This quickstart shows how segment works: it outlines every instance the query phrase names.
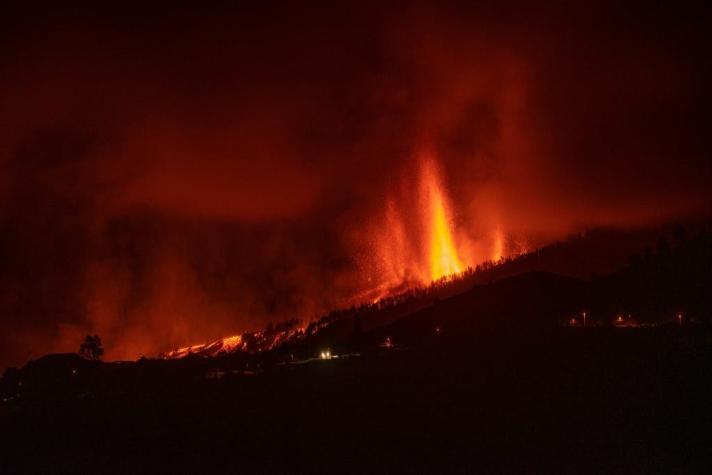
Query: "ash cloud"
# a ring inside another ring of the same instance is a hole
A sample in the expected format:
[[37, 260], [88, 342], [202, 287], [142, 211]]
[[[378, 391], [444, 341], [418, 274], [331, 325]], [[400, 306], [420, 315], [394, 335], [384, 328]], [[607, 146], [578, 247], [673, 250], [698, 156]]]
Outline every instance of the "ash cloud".
[[40, 12], [10, 8], [2, 23], [0, 75], [0, 211], [0, 364], [16, 364], [50, 351], [74, 351], [85, 333], [102, 334], [109, 358], [131, 358], [259, 327], [271, 320], [311, 317], [358, 296], [373, 271], [370, 233], [390, 196], [413, 172], [413, 159], [424, 146], [436, 151], [447, 182], [459, 232], [468, 243], [481, 243], [495, 230], [536, 243], [595, 226], [633, 227], [709, 213], [710, 150], [705, 113], [710, 110], [708, 41], [709, 12], [682, 5], [554, 5], [541, 9], [511, 4], [422, 4], [226, 7], [164, 9], [122, 5]]

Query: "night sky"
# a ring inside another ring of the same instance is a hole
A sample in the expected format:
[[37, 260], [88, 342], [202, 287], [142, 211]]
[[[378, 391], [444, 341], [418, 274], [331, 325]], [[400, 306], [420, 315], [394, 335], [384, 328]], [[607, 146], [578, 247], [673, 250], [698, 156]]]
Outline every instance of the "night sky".
[[494, 241], [500, 236], [503, 255], [524, 251], [596, 226], [628, 228], [706, 216], [711, 209], [710, 79], [710, 12], [676, 2], [551, 4], [543, 8], [497, 2], [479, 4], [434, 2], [227, 3], [189, 8], [169, 4], [150, 8], [129, 3], [46, 7], [23, 2], [23, 7], [3, 7], [0, 27], [0, 368], [54, 351], [75, 351], [86, 333], [101, 334], [108, 359], [130, 358], [262, 327], [268, 322], [297, 317], [305, 321], [331, 309], [352, 303], [383, 279], [382, 238], [391, 232], [389, 212], [402, 218], [410, 244], [417, 247], [421, 236], [411, 224], [421, 158], [426, 155], [436, 163], [460, 257], [471, 266], [493, 257]]

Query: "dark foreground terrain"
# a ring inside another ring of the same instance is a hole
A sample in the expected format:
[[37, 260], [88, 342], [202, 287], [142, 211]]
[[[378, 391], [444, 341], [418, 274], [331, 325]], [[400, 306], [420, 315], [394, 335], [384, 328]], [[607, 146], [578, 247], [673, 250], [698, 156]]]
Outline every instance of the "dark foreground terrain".
[[133, 365], [109, 365], [60, 356], [41, 362], [67, 378], [2, 405], [2, 454], [0, 472], [75, 472], [244, 472], [327, 473], [426, 472], [710, 473], [712, 406], [711, 335], [704, 330], [679, 328], [629, 329], [603, 328], [564, 328], [542, 332], [515, 333], [493, 328], [477, 336], [449, 334], [446, 327], [418, 347], [373, 349], [352, 357], [277, 366], [255, 374], [232, 374], [230, 360], [143, 361]]
[[[182, 359], [111, 363], [84, 360], [73, 354], [45, 356], [19, 370], [7, 370], [0, 384], [1, 472], [196, 473], [222, 472], [243, 473], [712, 473], [712, 273], [712, 233], [631, 261], [629, 268], [589, 282], [538, 271], [476, 286], [460, 294], [441, 297], [435, 293], [418, 295], [412, 313], [399, 312], [398, 307], [348, 312], [314, 333], [265, 352], [236, 352], [207, 358], [194, 355]], [[582, 326], [583, 311], [587, 311], [587, 327]], [[624, 312], [623, 325], [614, 321]]]

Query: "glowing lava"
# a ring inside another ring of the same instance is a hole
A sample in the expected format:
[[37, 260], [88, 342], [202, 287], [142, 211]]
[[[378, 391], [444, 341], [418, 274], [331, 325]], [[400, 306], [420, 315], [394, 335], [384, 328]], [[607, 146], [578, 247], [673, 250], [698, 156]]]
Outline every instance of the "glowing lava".
[[192, 355], [207, 355], [214, 356], [221, 353], [227, 353], [235, 351], [243, 347], [242, 336], [237, 335], [214, 341], [210, 343], [200, 344], [184, 347], [172, 350], [160, 355], [164, 359], [177, 359]]
[[383, 216], [371, 230], [373, 237], [374, 269], [369, 280], [370, 288], [361, 296], [363, 300], [375, 302], [386, 296], [400, 293], [409, 288], [427, 285], [442, 278], [461, 273], [467, 268], [462, 259], [451, 218], [450, 209], [446, 191], [442, 183], [437, 163], [431, 154], [422, 154], [416, 165], [415, 187], [412, 181], [403, 181], [399, 194], [397, 188], [386, 201]]
[[445, 276], [461, 273], [465, 267], [458, 255], [457, 249], [454, 243], [452, 227], [443, 190], [434, 160], [425, 158], [422, 164], [421, 177], [422, 195], [426, 201], [424, 208], [426, 212], [424, 217], [425, 225], [428, 230], [429, 242], [427, 248], [430, 276], [431, 280], [437, 280]]

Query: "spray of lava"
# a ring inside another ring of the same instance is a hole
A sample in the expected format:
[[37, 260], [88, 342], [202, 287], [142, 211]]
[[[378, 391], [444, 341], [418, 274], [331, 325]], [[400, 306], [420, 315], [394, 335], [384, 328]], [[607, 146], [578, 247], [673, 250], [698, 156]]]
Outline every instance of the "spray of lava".
[[364, 294], [367, 300], [375, 301], [390, 294], [395, 294], [408, 288], [426, 285], [443, 278], [463, 272], [466, 268], [453, 223], [450, 205], [437, 162], [432, 154], [422, 154], [417, 163], [415, 181], [404, 182], [400, 194], [395, 192], [386, 202], [383, 218], [372, 232], [374, 237], [373, 248], [376, 261], [370, 284], [377, 284]]
[[429, 241], [426, 247], [427, 259], [429, 266], [429, 276], [431, 280], [436, 280], [449, 275], [461, 273], [465, 267], [458, 255], [454, 239], [449, 209], [434, 159], [425, 158], [421, 165], [421, 195], [425, 201], [422, 208], [425, 212], [423, 225], [427, 228], [427, 234]]
[[[450, 205], [437, 162], [433, 155], [423, 154], [418, 162], [416, 186], [412, 182], [404, 184], [404, 193], [389, 198], [385, 204], [382, 219], [373, 231], [375, 238], [373, 249], [376, 260], [372, 276], [368, 280], [368, 288], [353, 298], [352, 304], [377, 301], [386, 296], [395, 295], [414, 287], [424, 286], [438, 280], [462, 273], [467, 267], [462, 256], [466, 255], [472, 259], [472, 254], [462, 252], [454, 224]], [[167, 359], [180, 358], [190, 355], [211, 356], [237, 351], [251, 352], [269, 350], [287, 340], [303, 336], [306, 329], [294, 326], [271, 332], [257, 332], [220, 339], [209, 343], [190, 346], [164, 353], [162, 357]], [[502, 232], [496, 230], [492, 259], [500, 259], [502, 255]]]

